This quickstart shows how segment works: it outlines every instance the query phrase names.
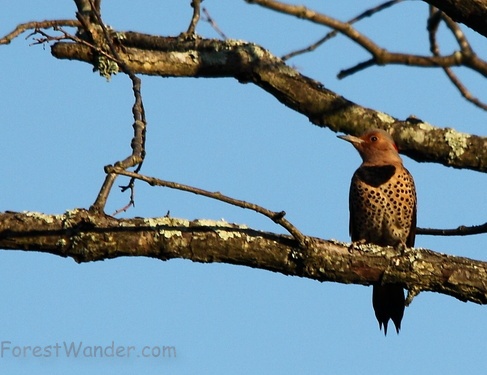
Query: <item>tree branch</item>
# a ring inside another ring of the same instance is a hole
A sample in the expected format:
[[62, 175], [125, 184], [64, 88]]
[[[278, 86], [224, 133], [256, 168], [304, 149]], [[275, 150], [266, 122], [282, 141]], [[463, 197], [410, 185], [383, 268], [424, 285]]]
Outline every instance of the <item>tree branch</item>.
[[430, 4], [441, 10], [454, 20], [454, 21], [463, 23], [487, 38], [487, 25], [486, 18], [487, 0], [424, 0], [425, 2]]
[[[121, 41], [124, 47], [119, 50], [119, 54], [132, 72], [165, 77], [233, 77], [242, 82], [251, 82], [267, 91], [288, 107], [299, 112], [308, 117], [313, 124], [323, 127], [327, 127], [334, 131], [357, 135], [369, 128], [380, 128], [390, 130], [402, 153], [420, 162], [436, 162], [447, 166], [470, 169], [484, 172], [487, 171], [487, 139], [480, 137], [457, 132], [453, 129], [436, 127], [417, 119], [402, 121], [384, 113], [360, 106], [327, 89], [320, 83], [301, 74], [287, 65], [268, 51], [255, 44], [232, 40], [201, 39], [193, 41], [182, 41], [177, 38], [168, 38], [130, 32], [125, 32]], [[94, 64], [93, 52], [88, 46], [72, 43], [57, 43], [52, 46], [52, 54], [59, 59], [74, 59]]]
[[[338, 30], [334, 30], [329, 32], [323, 37], [316, 42], [305, 48], [300, 49], [289, 53], [281, 57], [284, 61], [301, 54], [314, 51], [318, 47], [327, 41], [338, 35]], [[346, 23], [351, 25], [367, 17], [370, 17], [377, 13], [394, 5], [404, 0], [391, 0], [378, 5], [360, 13], [359, 15], [353, 18], [346, 22]]]
[[480, 234], [487, 233], [487, 223], [473, 226], [466, 226], [462, 225], [455, 229], [444, 229], [422, 228], [416, 228], [416, 234], [423, 235], [448, 236], [463, 236]]
[[165, 260], [179, 258], [205, 263], [216, 262], [247, 266], [321, 281], [330, 281], [349, 284], [369, 285], [381, 281], [399, 283], [415, 291], [432, 291], [452, 296], [462, 301], [470, 301], [481, 304], [487, 304], [487, 263], [421, 249], [409, 249], [401, 254], [391, 247], [383, 248], [371, 245], [359, 245], [349, 252], [350, 244], [311, 238], [307, 251], [300, 251], [292, 237], [254, 230], [243, 226], [219, 221], [199, 220], [191, 221], [167, 217], [159, 218], [145, 218], [119, 219], [81, 209], [75, 209], [60, 215], [47, 215], [31, 212], [18, 213], [14, 212], [0, 213], [0, 248], [15, 250], [38, 251], [71, 258], [79, 262], [85, 262], [116, 258], [123, 256], [142, 256]]
[[252, 210], [267, 217], [287, 230], [295, 239], [303, 250], [307, 247], [307, 241], [305, 236], [291, 223], [283, 217], [286, 215], [285, 211], [275, 212], [258, 205], [226, 196], [218, 192], [211, 192], [198, 188], [174, 182], [159, 179], [124, 170], [117, 167], [107, 166], [104, 170], [109, 174], [115, 173], [117, 174], [131, 177], [132, 180], [137, 179], [145, 182], [153, 186], [161, 186], [193, 193], [215, 199], [239, 207]]
[[[126, 169], [137, 165], [136, 172], [138, 172], [142, 166], [146, 154], [145, 150], [146, 130], [147, 126], [141, 92], [141, 80], [134, 74], [126, 63], [120, 56], [109, 31], [102, 19], [99, 11], [100, 3], [93, 0], [77, 1], [79, 11], [77, 16], [81, 23], [85, 33], [94, 44], [94, 48], [88, 47], [97, 52], [104, 51], [105, 53], [102, 57], [111, 61], [105, 65], [116, 64], [115, 69], [117, 72], [119, 68], [128, 75], [132, 82], [132, 89], [134, 96], [134, 103], [132, 109], [134, 121], [133, 125], [134, 133], [131, 143], [132, 153], [124, 159], [115, 163], [119, 169]], [[116, 173], [107, 173], [101, 188], [90, 210], [98, 212], [103, 212], [107, 200], [116, 178]], [[134, 185], [132, 180], [125, 189], [131, 188], [131, 199], [128, 206], [133, 205], [133, 193]], [[100, 73], [109, 78], [112, 73], [104, 72]], [[85, 40], [79, 40], [79, 44], [87, 46]], [[67, 35], [71, 39], [78, 42], [78, 38]], [[95, 67], [99, 67], [101, 60], [99, 59]]]
[[458, 51], [449, 55], [441, 56], [425, 56], [390, 52], [382, 48], [373, 41], [352, 27], [350, 23], [340, 21], [336, 19], [314, 11], [303, 6], [291, 5], [275, 0], [246, 0], [246, 2], [259, 5], [272, 10], [297, 17], [302, 18], [314, 23], [324, 25], [333, 29], [341, 33], [359, 45], [372, 55], [372, 58], [365, 63], [361, 63], [351, 68], [341, 71], [338, 75], [339, 78], [343, 78], [362, 69], [374, 65], [398, 64], [400, 65], [426, 67], [440, 67], [463, 66], [470, 68], [487, 77], [487, 62], [478, 58], [474, 53], [464, 54], [463, 51]]
[[[440, 21], [444, 21], [457, 41], [461, 49], [464, 56], [468, 56], [474, 53], [470, 45], [463, 32], [457, 24], [442, 12], [431, 6], [430, 7], [430, 17], [428, 21], [428, 29], [430, 44], [430, 49], [434, 56], [440, 56], [440, 51], [436, 36], [440, 22]], [[487, 111], [487, 105], [472, 95], [469, 91], [463, 84], [459, 78], [455, 75], [450, 67], [442, 67], [442, 68], [447, 76], [453, 84], [459, 91], [464, 98], [480, 108]]]
[[14, 39], [25, 31], [35, 29], [33, 30], [61, 27], [77, 27], [81, 26], [80, 22], [76, 20], [48, 20], [36, 22], [38, 21], [23, 23], [19, 25], [11, 32], [0, 39], [0, 45], [4, 44], [8, 44]]
[[216, 22], [212, 17], [209, 12], [204, 6], [202, 9], [202, 10], [204, 14], [204, 19], [202, 19], [210, 24], [210, 25], [215, 31], [222, 39], [228, 39], [228, 37], [226, 35], [220, 28]]
[[[250, 209], [267, 217], [287, 230], [295, 239], [299, 244], [302, 249], [307, 249], [308, 239], [291, 223], [284, 218], [286, 211], [275, 212], [255, 204], [225, 196], [219, 192], [211, 192], [198, 188], [170, 181], [160, 179], [121, 169], [115, 166], [106, 166], [105, 170], [108, 175], [115, 174], [126, 176], [131, 178], [131, 185], [135, 179], [143, 181], [152, 186], [166, 187], [204, 196], [246, 209]], [[487, 222], [481, 225], [467, 226], [462, 225], [455, 229], [442, 229], [424, 228], [416, 227], [416, 235], [453, 236], [463, 236], [487, 233]]]
[[200, 4], [202, 0], [192, 0], [191, 2], [191, 6], [193, 9], [193, 13], [191, 21], [189, 26], [185, 34], [188, 37], [192, 37], [196, 34], [195, 33], [196, 26], [200, 18]]

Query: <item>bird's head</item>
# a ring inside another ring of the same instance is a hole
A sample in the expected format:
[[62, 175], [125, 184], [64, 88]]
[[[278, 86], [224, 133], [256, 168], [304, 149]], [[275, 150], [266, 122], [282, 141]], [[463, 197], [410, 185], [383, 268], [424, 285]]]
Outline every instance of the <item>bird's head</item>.
[[398, 153], [398, 149], [390, 134], [380, 129], [374, 129], [366, 132], [361, 136], [357, 137], [349, 135], [340, 135], [338, 138], [348, 141], [357, 149], [361, 156], [364, 164], [373, 165], [402, 164], [402, 161]]

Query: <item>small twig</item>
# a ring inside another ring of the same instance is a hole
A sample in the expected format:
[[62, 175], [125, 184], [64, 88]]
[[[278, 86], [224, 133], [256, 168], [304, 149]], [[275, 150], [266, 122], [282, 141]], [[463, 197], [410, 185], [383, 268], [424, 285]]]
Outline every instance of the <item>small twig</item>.
[[[129, 203], [128, 203], [123, 207], [115, 211], [112, 215], [112, 216], [116, 216], [122, 212], [126, 212], [130, 207], [135, 206], [135, 202], [131, 195], [131, 197]], [[134, 192], [134, 189], [132, 189], [132, 192]]]
[[[285, 61], [289, 59], [298, 55], [314, 51], [317, 48], [323, 44], [327, 41], [338, 35], [338, 31], [334, 30], [329, 32], [323, 37], [316, 42], [305, 48], [294, 51], [287, 54], [281, 57], [282, 60]], [[365, 11], [353, 18], [346, 22], [346, 23], [351, 25], [365, 18], [373, 16], [373, 15], [404, 0], [391, 0], [393, 1], [388, 1], [377, 6], [369, 9]]]
[[[120, 187], [122, 193], [129, 189], [130, 189], [130, 198], [128, 203], [123, 207], [115, 211], [111, 216], [115, 216], [122, 212], [126, 212], [130, 207], [135, 207], [135, 179], [131, 178], [128, 184], [124, 186], [119, 186], [119, 189]], [[139, 166], [137, 167], [140, 167], [140, 163]]]
[[31, 29], [37, 30], [38, 29], [45, 29], [64, 26], [67, 27], [80, 27], [81, 25], [79, 21], [75, 20], [45, 20], [47, 21], [33, 22], [29, 22], [18, 25], [14, 30], [0, 39], [0, 45], [5, 44], [9, 44], [11, 41], [24, 32]]
[[[31, 45], [35, 45], [47, 43], [56, 41], [56, 42], [68, 39], [71, 39], [67, 36], [65, 32], [64, 35], [55, 37], [48, 34], [40, 29], [35, 29], [34, 31], [27, 35], [25, 39], [32, 37], [32, 39], [36, 42], [29, 44]], [[44, 38], [35, 38], [33, 37], [38, 34], [39, 34]], [[62, 30], [59, 28], [57, 28], [57, 30]]]
[[487, 104], [481, 101], [470, 93], [470, 92], [467, 88], [461, 81], [453, 72], [450, 68], [445, 68], [447, 67], [443, 68], [445, 73], [453, 84], [459, 91], [462, 96], [463, 97], [468, 101], [475, 105], [476, 106], [484, 110], [487, 110]]
[[341, 70], [337, 75], [337, 79], [342, 79], [359, 71], [375, 65], [377, 64], [376, 60], [377, 59], [373, 58], [366, 61], [359, 63], [353, 67]]
[[475, 235], [480, 234], [487, 233], [487, 223], [482, 224], [474, 226], [460, 226], [455, 229], [444, 229], [422, 228], [416, 228], [416, 234], [423, 235], [446, 236], [460, 236]]
[[195, 35], [195, 29], [198, 22], [200, 18], [200, 5], [203, 0], [192, 0], [191, 2], [191, 6], [193, 9], [193, 13], [191, 21], [186, 33], [187, 36], [191, 36]]
[[116, 166], [110, 166], [105, 168], [106, 172], [110, 174], [117, 174], [126, 176], [143, 181], [153, 186], [160, 186], [189, 192], [195, 194], [204, 196], [243, 208], [252, 210], [261, 214], [269, 218], [287, 230], [296, 240], [303, 249], [307, 247], [306, 237], [293, 225], [283, 217], [287, 214], [283, 211], [275, 212], [267, 209], [258, 205], [241, 200], [235, 199], [224, 195], [219, 192], [211, 192], [191, 186], [163, 180], [128, 171]]
[[205, 7], [203, 7], [202, 10], [205, 16], [204, 21], [208, 22], [211, 26], [224, 40], [228, 39], [228, 38], [224, 32], [220, 29], [215, 20], [211, 17], [209, 13]]

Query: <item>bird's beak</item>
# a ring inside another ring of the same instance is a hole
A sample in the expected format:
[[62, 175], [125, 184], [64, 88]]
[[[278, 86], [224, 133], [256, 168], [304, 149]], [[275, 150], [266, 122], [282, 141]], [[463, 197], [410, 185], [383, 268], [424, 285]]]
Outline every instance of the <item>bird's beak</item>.
[[338, 135], [337, 137], [341, 139], [349, 142], [353, 144], [353, 145], [357, 145], [363, 143], [364, 141], [360, 138], [350, 135]]

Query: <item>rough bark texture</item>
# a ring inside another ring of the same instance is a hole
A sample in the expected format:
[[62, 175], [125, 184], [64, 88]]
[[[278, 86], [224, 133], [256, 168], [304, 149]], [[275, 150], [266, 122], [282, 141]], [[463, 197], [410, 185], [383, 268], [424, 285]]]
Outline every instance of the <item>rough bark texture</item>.
[[191, 221], [167, 217], [153, 218], [116, 219], [105, 215], [94, 214], [82, 209], [76, 209], [60, 215], [48, 215], [32, 212], [6, 212], [0, 214], [0, 249], [40, 251], [74, 259], [78, 262], [86, 262], [126, 256], [143, 256], [165, 260], [181, 258], [203, 263], [220, 262], [257, 268], [323, 281], [369, 285], [380, 280], [387, 283], [400, 283], [415, 293], [422, 291], [433, 291], [453, 296], [461, 300], [487, 304], [487, 263], [460, 257], [451, 256], [421, 249], [409, 249], [402, 254], [391, 248], [382, 248], [370, 245], [360, 245], [351, 250], [348, 244], [309, 237], [309, 247], [305, 250], [299, 249], [295, 240], [287, 236], [258, 231], [246, 227], [219, 221]]
[[[334, 131], [357, 135], [362, 134], [365, 129], [380, 128], [391, 131], [402, 153], [420, 162], [436, 162], [447, 166], [470, 169], [484, 172], [487, 171], [487, 139], [485, 138], [458, 132], [453, 129], [435, 127], [418, 119], [399, 120], [387, 114], [358, 105], [327, 89], [320, 83], [300, 74], [266, 50], [255, 44], [232, 40], [227, 41], [199, 39], [195, 41], [181, 41], [176, 38], [167, 38], [135, 33], [124, 33], [124, 47], [118, 52], [133, 72], [164, 77], [233, 77], [244, 83], [253, 83], [267, 91], [288, 107], [307, 116], [313, 124], [329, 128]], [[94, 64], [92, 49], [86, 46], [72, 43], [58, 43], [52, 46], [52, 54], [59, 59], [74, 59]]]

